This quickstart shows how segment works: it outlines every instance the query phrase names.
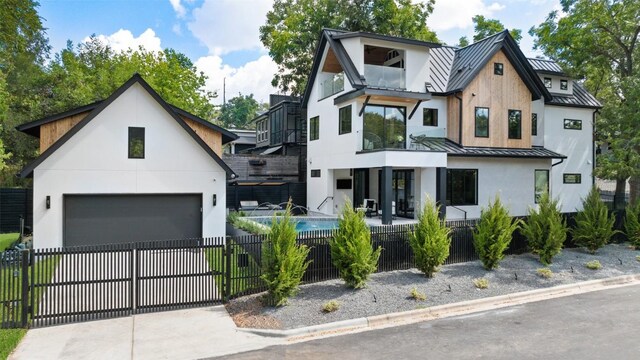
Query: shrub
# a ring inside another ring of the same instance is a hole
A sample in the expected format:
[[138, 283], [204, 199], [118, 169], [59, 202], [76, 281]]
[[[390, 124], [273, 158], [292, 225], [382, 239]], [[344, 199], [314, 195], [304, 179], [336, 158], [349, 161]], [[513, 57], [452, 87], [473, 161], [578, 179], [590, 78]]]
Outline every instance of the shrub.
[[432, 277], [437, 270], [445, 261], [449, 255], [451, 241], [450, 236], [451, 229], [447, 228], [444, 221], [438, 218], [438, 214], [440, 206], [436, 207], [433, 201], [428, 197], [422, 211], [418, 216], [419, 221], [414, 231], [409, 234], [409, 243], [412, 249], [414, 255], [417, 268], [421, 271], [428, 277]]
[[268, 290], [267, 301], [270, 305], [280, 306], [286, 304], [288, 297], [295, 295], [303, 275], [310, 262], [306, 260], [310, 250], [305, 246], [296, 244], [297, 234], [295, 230], [295, 225], [291, 220], [291, 206], [290, 202], [287, 206], [284, 216], [279, 220], [274, 216], [270, 232], [262, 245], [262, 274], [261, 278], [265, 281]]
[[480, 219], [473, 233], [474, 247], [486, 270], [496, 269], [504, 256], [504, 252], [508, 247], [511, 241], [513, 232], [519, 227], [520, 220], [512, 219], [509, 215], [507, 208], [503, 206], [497, 195], [494, 201], [488, 208], [482, 208]]
[[544, 193], [541, 197], [538, 204], [538, 209], [529, 208], [527, 222], [522, 224], [522, 228], [521, 232], [527, 239], [532, 252], [539, 255], [540, 262], [545, 265], [549, 265], [554, 256], [560, 253], [567, 236], [567, 228], [566, 223], [559, 209], [557, 200], [552, 200], [548, 194]]
[[484, 278], [477, 278], [473, 280], [473, 282], [476, 288], [480, 289], [484, 289], [488, 288], [489, 284], [489, 283], [488, 279]]
[[542, 277], [547, 279], [552, 277], [553, 276], [553, 272], [548, 268], [539, 268], [541, 269], [537, 269], [537, 274]]
[[330, 251], [333, 263], [339, 271], [340, 276], [349, 287], [358, 288], [364, 287], [369, 276], [376, 270], [379, 257], [382, 249], [380, 248], [374, 250], [371, 241], [371, 233], [364, 220], [364, 213], [354, 211], [350, 201], [347, 200], [338, 219], [338, 228], [335, 233], [335, 235], [330, 241]]
[[411, 289], [410, 296], [412, 298], [416, 301], [425, 301], [427, 298], [425, 293], [421, 292], [416, 288], [415, 287]]
[[617, 231], [613, 230], [614, 221], [614, 217], [609, 215], [606, 205], [601, 201], [598, 189], [594, 186], [589, 193], [586, 198], [582, 200], [583, 208], [576, 216], [576, 227], [572, 230], [573, 238], [577, 245], [587, 248], [591, 253], [595, 253], [598, 249], [607, 244], [611, 238]]
[[328, 313], [330, 313], [339, 310], [340, 306], [340, 304], [338, 301], [334, 300], [330, 300], [322, 305], [322, 308], [323, 312]]
[[597, 260], [593, 260], [586, 263], [585, 262], [585, 267], [592, 270], [598, 270], [602, 268], [602, 267], [601, 263]]
[[637, 257], [636, 255], [636, 260], [640, 262], [640, 255], [638, 255]]
[[631, 204], [627, 207], [626, 212], [624, 226], [626, 235], [629, 241], [636, 249], [640, 248], [640, 201], [637, 201], [633, 204]]

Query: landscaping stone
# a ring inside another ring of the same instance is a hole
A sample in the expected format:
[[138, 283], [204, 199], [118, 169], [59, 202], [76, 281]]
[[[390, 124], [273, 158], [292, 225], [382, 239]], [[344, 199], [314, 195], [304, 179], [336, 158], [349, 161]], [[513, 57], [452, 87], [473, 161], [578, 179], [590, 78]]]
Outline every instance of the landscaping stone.
[[[554, 259], [550, 267], [553, 273], [552, 278], [546, 279], [536, 273], [542, 266], [535, 255], [529, 254], [506, 256], [498, 269], [491, 271], [484, 270], [480, 261], [469, 262], [444, 266], [430, 279], [415, 269], [373, 274], [366, 288], [358, 290], [346, 288], [342, 280], [333, 280], [301, 286], [299, 294], [289, 300], [289, 305], [277, 308], [263, 308], [259, 311], [255, 306], [257, 295], [240, 298], [232, 301], [231, 307], [242, 308], [244, 303], [252, 303], [252, 315], [260, 315], [260, 323], [264, 324], [266, 318], [270, 317], [274, 320], [269, 322], [270, 328], [279, 323], [281, 329], [288, 329], [344, 320], [409, 310], [555, 286], [590, 280], [640, 273], [640, 263], [635, 259], [640, 252], [630, 250], [626, 244], [612, 244], [606, 246], [593, 255], [581, 249], [566, 249]], [[334, 299], [340, 303], [340, 309], [334, 312], [326, 313], [322, 311], [322, 304]], [[417, 302], [409, 297], [413, 287], [427, 295], [428, 300]], [[585, 262], [598, 259], [603, 267], [596, 272], [583, 267]], [[488, 279], [490, 286], [486, 289], [477, 289], [472, 280], [483, 277]], [[261, 327], [244, 317], [240, 327]]]

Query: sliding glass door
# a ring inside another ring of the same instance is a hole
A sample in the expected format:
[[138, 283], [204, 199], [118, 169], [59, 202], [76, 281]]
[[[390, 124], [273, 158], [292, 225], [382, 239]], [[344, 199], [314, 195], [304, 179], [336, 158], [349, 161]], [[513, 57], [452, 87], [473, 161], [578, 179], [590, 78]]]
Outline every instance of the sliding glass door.
[[404, 149], [406, 146], [406, 108], [376, 105], [367, 105], [365, 109], [363, 129], [363, 150], [371, 150], [389, 148]]

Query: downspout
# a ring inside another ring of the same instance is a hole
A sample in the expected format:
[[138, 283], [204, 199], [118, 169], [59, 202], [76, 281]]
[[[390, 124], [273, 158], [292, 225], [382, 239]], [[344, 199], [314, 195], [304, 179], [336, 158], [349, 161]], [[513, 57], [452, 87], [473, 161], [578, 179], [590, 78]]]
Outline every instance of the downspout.
[[459, 140], [458, 142], [461, 147], [462, 145], [462, 133], [463, 119], [462, 115], [463, 105], [463, 101], [461, 97], [457, 94], [455, 96], [459, 101]]
[[596, 134], [596, 114], [601, 112], [597, 109], [593, 112], [592, 119], [592, 128], [593, 126], [592, 135], [592, 185], [595, 185], [595, 178], [596, 156], [595, 142]]

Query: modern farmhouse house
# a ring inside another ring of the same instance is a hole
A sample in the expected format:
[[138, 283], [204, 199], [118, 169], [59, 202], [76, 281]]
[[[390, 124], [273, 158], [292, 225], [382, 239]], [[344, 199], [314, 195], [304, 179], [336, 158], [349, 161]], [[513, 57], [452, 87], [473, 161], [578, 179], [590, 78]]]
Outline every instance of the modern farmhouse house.
[[308, 179], [307, 204], [310, 209], [328, 214], [335, 214], [348, 196], [356, 206], [368, 209], [368, 214], [381, 214], [383, 224], [391, 224], [393, 216], [414, 218], [426, 195], [447, 206], [441, 209], [448, 219], [478, 218], [482, 207], [498, 194], [508, 206], [512, 215], [523, 215], [545, 190], [559, 198], [564, 212], [575, 211], [591, 187], [594, 162], [593, 137], [593, 118], [600, 104], [577, 82], [569, 78], [555, 62], [526, 58], [507, 30], [463, 48], [448, 47], [433, 43], [367, 33], [324, 30], [321, 35], [303, 101], [307, 116], [308, 140]]
[[139, 75], [135, 75], [105, 100], [22, 125], [17, 129], [39, 138], [41, 155], [23, 169], [20, 176], [33, 176], [33, 220], [34, 247], [38, 248], [132, 242], [139, 241], [225, 236], [226, 179], [234, 174], [221, 159], [222, 145], [238, 138], [234, 134], [166, 103]]

